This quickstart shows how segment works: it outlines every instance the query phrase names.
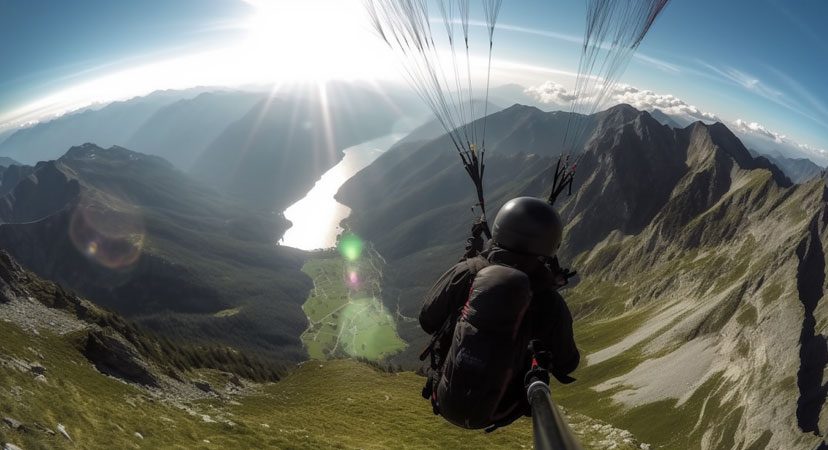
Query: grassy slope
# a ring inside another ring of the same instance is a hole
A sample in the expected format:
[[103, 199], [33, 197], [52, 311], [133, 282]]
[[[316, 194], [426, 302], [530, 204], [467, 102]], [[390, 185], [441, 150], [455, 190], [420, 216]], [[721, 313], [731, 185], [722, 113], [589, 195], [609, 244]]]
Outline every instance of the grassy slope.
[[[429, 405], [418, 395], [423, 379], [411, 373], [387, 374], [350, 360], [305, 363], [279, 383], [262, 385], [251, 396], [188, 402], [180, 401], [178, 406], [153, 398], [146, 391], [99, 374], [82, 358], [71, 336], [31, 335], [8, 323], [0, 322], [0, 415], [24, 422], [29, 429], [24, 432], [14, 431], [0, 422], [0, 443], [9, 442], [27, 449], [112, 448], [280, 448], [303, 449], [336, 448], [531, 448], [531, 424], [525, 420], [491, 434], [463, 430], [452, 426], [432, 414]], [[576, 433], [580, 433], [587, 449], [596, 448], [601, 437], [593, 431], [597, 423], [580, 415], [572, 419]], [[33, 374], [13, 368], [9, 363], [12, 359], [40, 362], [47, 370], [45, 383], [35, 380]], [[54, 430], [60, 422], [73, 440], [43, 432], [35, 424]], [[220, 379], [216, 372], [204, 371], [197, 375], [206, 380]]]
[[57, 423], [63, 424], [73, 440], [72, 444], [61, 436], [53, 436], [34, 430], [20, 433], [1, 428], [7, 440], [26, 449], [81, 448], [93, 448], [107, 445], [111, 448], [133, 448], [139, 441], [133, 434], [138, 432], [146, 436], [148, 447], [171, 447], [174, 442], [193, 442], [204, 426], [198, 419], [172, 407], [150, 400], [146, 393], [114, 379], [108, 378], [95, 371], [75, 348], [70, 338], [47, 335], [33, 336], [3, 322], [0, 326], [0, 339], [3, 343], [2, 356], [4, 360], [8, 357], [40, 361], [46, 369], [46, 383], [36, 381], [33, 376], [4, 365], [0, 366], [0, 406], [2, 414], [30, 425], [38, 423], [56, 432]]

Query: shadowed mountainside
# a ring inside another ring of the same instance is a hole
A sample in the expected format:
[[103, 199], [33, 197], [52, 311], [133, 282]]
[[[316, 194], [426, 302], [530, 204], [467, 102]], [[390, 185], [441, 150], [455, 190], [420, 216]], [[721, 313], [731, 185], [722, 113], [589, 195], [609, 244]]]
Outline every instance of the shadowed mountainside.
[[[808, 234], [798, 246], [797, 253], [800, 263], [797, 270], [797, 289], [804, 311], [800, 337], [799, 368], [797, 375], [797, 383], [799, 390], [796, 415], [799, 427], [804, 431], [820, 435], [820, 415], [825, 406], [828, 395], [828, 382], [823, 383], [828, 362], [828, 337], [817, 332], [817, 321], [815, 314], [824, 295], [824, 288], [826, 276], [826, 270], [824, 247], [821, 236], [828, 221], [827, 208], [822, 213], [814, 216], [809, 226]], [[823, 199], [828, 200], [828, 187], [823, 193]]]
[[0, 167], [7, 168], [13, 165], [20, 165], [22, 164], [12, 158], [6, 157], [0, 157]]
[[20, 168], [17, 178], [4, 177], [0, 191], [6, 193], [0, 201], [0, 245], [32, 271], [65, 285], [151, 329], [177, 340], [220, 342], [240, 348], [254, 349], [266, 358], [300, 360], [306, 355], [298, 338], [308, 323], [300, 308], [311, 286], [311, 280], [300, 271], [305, 256], [302, 252], [274, 245], [288, 225], [282, 216], [248, 210], [199, 182], [193, 181], [164, 160], [116, 147], [105, 150], [89, 144], [71, 149], [59, 160], [39, 163], [36, 167]]

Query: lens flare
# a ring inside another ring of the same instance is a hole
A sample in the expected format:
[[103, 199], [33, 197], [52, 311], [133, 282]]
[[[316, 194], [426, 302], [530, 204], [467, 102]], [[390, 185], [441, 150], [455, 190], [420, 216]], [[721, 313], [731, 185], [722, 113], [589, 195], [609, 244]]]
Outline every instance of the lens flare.
[[142, 253], [145, 239], [145, 231], [142, 217], [135, 211], [118, 211], [97, 205], [81, 205], [76, 208], [71, 219], [69, 229], [69, 237], [76, 249], [92, 261], [106, 268], [121, 270], [128, 269], [138, 261]]
[[347, 287], [350, 291], [352, 295], [360, 292], [362, 287], [362, 281], [359, 276], [358, 272], [352, 270], [348, 272], [345, 280]]
[[357, 261], [361, 256], [363, 248], [363, 242], [358, 236], [349, 233], [342, 236], [339, 243], [338, 248], [341, 255], [348, 261]]

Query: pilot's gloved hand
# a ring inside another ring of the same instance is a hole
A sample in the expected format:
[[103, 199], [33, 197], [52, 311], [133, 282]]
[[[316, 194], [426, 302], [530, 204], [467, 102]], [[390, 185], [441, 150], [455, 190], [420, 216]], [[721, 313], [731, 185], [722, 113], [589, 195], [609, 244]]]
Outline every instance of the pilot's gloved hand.
[[471, 258], [477, 256], [483, 251], [484, 245], [484, 240], [482, 236], [483, 233], [488, 226], [485, 218], [481, 217], [474, 222], [471, 229], [471, 236], [467, 239], [465, 249], [464, 258]]

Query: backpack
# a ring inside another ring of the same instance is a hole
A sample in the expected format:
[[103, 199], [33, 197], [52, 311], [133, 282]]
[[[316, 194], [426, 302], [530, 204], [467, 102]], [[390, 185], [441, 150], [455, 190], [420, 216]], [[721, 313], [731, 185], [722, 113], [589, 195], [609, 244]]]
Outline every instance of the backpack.
[[480, 269], [474, 276], [467, 301], [453, 317], [449, 318], [433, 339], [431, 371], [423, 395], [432, 401], [434, 412], [454, 424], [469, 429], [487, 428], [489, 432], [495, 427], [510, 423], [525, 413], [522, 385], [529, 337], [528, 322], [523, 319], [532, 299], [531, 282], [526, 274], [514, 268], [493, 264]]
[[[434, 414], [440, 415], [437, 405], [435, 388], [439, 382], [441, 371], [451, 345], [453, 333], [458, 319], [462, 311], [464, 304], [458, 307], [450, 314], [446, 318], [439, 330], [433, 333], [429, 343], [419, 356], [420, 362], [429, 357], [429, 363], [426, 372], [426, 382], [422, 390], [422, 397], [431, 401]], [[478, 256], [462, 260], [469, 275], [467, 284], [456, 288], [471, 293], [472, 284], [479, 271], [491, 264], [485, 257]]]

